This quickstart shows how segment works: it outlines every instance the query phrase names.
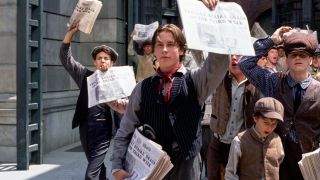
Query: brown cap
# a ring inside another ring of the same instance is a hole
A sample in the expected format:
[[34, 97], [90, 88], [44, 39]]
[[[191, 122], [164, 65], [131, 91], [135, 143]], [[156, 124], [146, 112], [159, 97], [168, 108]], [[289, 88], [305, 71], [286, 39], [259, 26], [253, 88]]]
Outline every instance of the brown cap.
[[310, 32], [306, 33], [298, 31], [293, 33], [288, 36], [284, 36], [284, 48], [287, 55], [290, 53], [295, 52], [305, 52], [311, 55], [314, 55], [314, 53], [318, 45], [318, 41], [316, 37], [313, 33]]
[[265, 97], [260, 99], [255, 103], [254, 112], [255, 113], [260, 112], [264, 117], [269, 118], [277, 119], [283, 122], [284, 110], [282, 103], [275, 99], [271, 97]]

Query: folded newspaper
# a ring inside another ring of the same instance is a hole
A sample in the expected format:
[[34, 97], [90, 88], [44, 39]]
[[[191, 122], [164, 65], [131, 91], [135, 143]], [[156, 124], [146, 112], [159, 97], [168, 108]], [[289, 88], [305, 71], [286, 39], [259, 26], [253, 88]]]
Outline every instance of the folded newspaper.
[[76, 25], [79, 21], [79, 30], [85, 33], [90, 34], [97, 17], [101, 9], [102, 5], [102, 3], [98, 0], [79, 0], [71, 16], [68, 24], [67, 25], [69, 28], [70, 29], [76, 26]]
[[127, 178], [127, 180], [158, 180], [163, 179], [168, 172], [173, 168], [173, 164], [171, 163], [170, 158], [164, 150], [163, 152], [161, 145], [160, 145], [149, 139], [144, 136], [136, 129], [133, 135], [127, 150], [125, 164], [125, 169], [133, 174], [130, 178]]
[[300, 169], [304, 179], [309, 180], [319, 180], [320, 178], [320, 148], [319, 148], [314, 151], [308, 153], [304, 153], [302, 156], [302, 158], [298, 163]]
[[135, 24], [134, 31], [135, 29], [135, 35], [133, 36], [133, 40], [137, 42], [151, 41], [154, 33], [159, 26], [159, 22], [157, 21], [154, 22], [148, 25], [139, 24]]
[[107, 72], [101, 72], [100, 70], [96, 70], [91, 76], [87, 77], [88, 97], [88, 106], [89, 108], [93, 106], [98, 104], [112, 101], [118, 99], [124, 98], [130, 96], [132, 91], [135, 87], [136, 83], [132, 66], [117, 66], [109, 68]]

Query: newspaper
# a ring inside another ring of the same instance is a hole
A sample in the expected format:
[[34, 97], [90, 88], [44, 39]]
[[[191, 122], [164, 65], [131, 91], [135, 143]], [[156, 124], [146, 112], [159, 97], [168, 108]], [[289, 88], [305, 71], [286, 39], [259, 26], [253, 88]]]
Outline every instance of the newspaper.
[[320, 148], [319, 148], [314, 151], [307, 153], [302, 154], [302, 158], [298, 163], [300, 169], [304, 179], [309, 180], [319, 180], [320, 178]]
[[232, 2], [221, 2], [216, 6], [214, 10], [209, 10], [201, 1], [189, 0], [177, 0], [186, 38], [187, 42], [188, 48], [223, 54], [231, 54], [251, 56], [256, 55], [251, 41], [251, 36], [247, 18], [240, 5]]
[[125, 180], [158, 180], [163, 179], [168, 172], [174, 167], [170, 160], [170, 157], [163, 151], [161, 146], [145, 137], [136, 129], [133, 135], [127, 150], [125, 164], [125, 169], [129, 172], [133, 173], [133, 175]]
[[79, 30], [85, 33], [90, 34], [97, 17], [101, 9], [102, 5], [102, 3], [98, 0], [79, 0], [71, 16], [68, 24], [66, 25], [70, 28], [68, 29], [75, 27], [78, 22], [79, 22]]
[[259, 22], [255, 22], [252, 27], [251, 31], [251, 35], [256, 38], [259, 39], [263, 39], [268, 37], [268, 35], [265, 31], [261, 26]]
[[87, 77], [88, 97], [88, 106], [89, 108], [93, 106], [98, 104], [112, 101], [118, 99], [130, 96], [131, 93], [136, 84], [136, 83], [132, 66], [115, 66], [117, 67], [112, 67], [108, 69], [108, 71], [104, 73], [97, 69], [91, 76]]
[[147, 41], [151, 41], [154, 33], [159, 26], [159, 22], [157, 21], [154, 22], [148, 25], [139, 24], [135, 24], [134, 31], [135, 29], [135, 35], [133, 36], [133, 40], [139, 43], [140, 42]]

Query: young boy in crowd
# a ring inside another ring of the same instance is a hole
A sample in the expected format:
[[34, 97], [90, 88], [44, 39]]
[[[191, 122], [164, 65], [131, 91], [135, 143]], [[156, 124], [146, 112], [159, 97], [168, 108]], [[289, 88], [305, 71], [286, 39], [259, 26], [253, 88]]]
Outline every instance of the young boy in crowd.
[[279, 167], [284, 157], [284, 152], [280, 137], [275, 133], [273, 132], [279, 122], [283, 122], [284, 110], [283, 105], [276, 99], [269, 97], [265, 97], [257, 101], [255, 105], [253, 118], [255, 123], [251, 128], [240, 133], [233, 139], [230, 150], [228, 162], [226, 169], [225, 178], [226, 180], [235, 179], [248, 179], [253, 180], [270, 179], [274, 180], [279, 179]]
[[[284, 123], [279, 124], [276, 130], [282, 140], [285, 152], [285, 157], [280, 168], [280, 180], [289, 180], [296, 179], [303, 180], [298, 164], [301, 159], [303, 153], [307, 153], [319, 148], [320, 136], [320, 116], [318, 115], [320, 110], [320, 83], [312, 78], [308, 70], [318, 44], [317, 38], [310, 30], [301, 31], [297, 29], [292, 30], [292, 27], [280, 27], [275, 31], [271, 37], [264, 39], [257, 40], [254, 45], [256, 56], [243, 56], [239, 61], [238, 66], [252, 84], [263, 93], [264, 97], [273, 97], [281, 102], [285, 108], [284, 117]], [[257, 65], [257, 61], [261, 55], [265, 54], [270, 47], [283, 43], [287, 58], [286, 61], [288, 69], [287, 75], [283, 78], [277, 73], [268, 72]], [[289, 34], [283, 35], [290, 30]]]

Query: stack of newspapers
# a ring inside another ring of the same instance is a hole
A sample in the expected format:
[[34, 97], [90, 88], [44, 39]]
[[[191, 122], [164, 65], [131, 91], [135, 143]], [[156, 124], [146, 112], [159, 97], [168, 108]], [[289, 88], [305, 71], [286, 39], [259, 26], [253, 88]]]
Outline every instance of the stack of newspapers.
[[130, 178], [126, 179], [133, 180], [140, 180], [144, 179], [149, 180], [158, 180], [163, 179], [168, 172], [173, 168], [173, 164], [171, 163], [170, 158], [165, 151], [163, 151], [160, 145], [145, 137], [136, 129], [129, 144], [128, 149], [126, 154], [125, 169], [133, 174]]
[[317, 149], [317, 150], [307, 153], [306, 153], [302, 155], [302, 159], [298, 162], [301, 172], [305, 180], [319, 180], [320, 178], [320, 148]]
[[79, 30], [85, 33], [90, 34], [91, 31], [98, 15], [101, 9], [102, 5], [102, 3], [98, 0], [79, 0], [70, 18], [68, 25], [69, 29], [74, 28], [77, 24], [79, 21]]

